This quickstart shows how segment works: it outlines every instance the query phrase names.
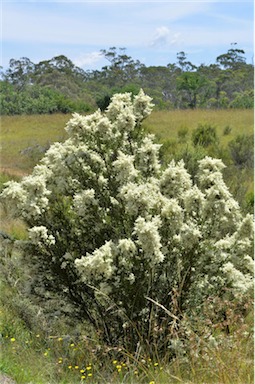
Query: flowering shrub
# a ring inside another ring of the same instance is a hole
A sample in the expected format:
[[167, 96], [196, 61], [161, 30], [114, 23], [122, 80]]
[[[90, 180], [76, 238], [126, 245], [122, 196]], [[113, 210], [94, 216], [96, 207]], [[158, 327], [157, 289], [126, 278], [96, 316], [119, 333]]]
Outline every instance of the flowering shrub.
[[154, 143], [152, 135], [145, 135], [140, 122], [150, 114], [152, 108], [151, 99], [141, 91], [132, 101], [131, 94], [115, 94], [105, 113], [98, 111], [86, 117], [75, 113], [65, 128], [70, 137], [64, 142], [52, 145], [30, 176], [24, 177], [20, 183], [10, 181], [0, 196], [15, 207], [15, 213], [23, 218], [28, 225], [30, 239], [25, 245], [24, 258], [32, 270], [34, 292], [49, 299], [58, 295], [72, 306], [73, 315], [89, 320], [108, 343], [126, 342], [134, 350], [140, 337], [150, 341], [158, 337], [165, 343], [169, 324], [180, 319], [182, 313], [189, 313], [200, 308], [208, 297], [230, 295], [236, 298], [241, 297], [252, 287], [252, 219], [250, 215], [243, 217], [237, 202], [233, 199], [223, 180], [222, 173], [224, 166], [221, 160], [206, 157], [199, 162], [199, 170], [194, 184], [182, 161], [171, 161], [165, 169], [160, 163], [159, 154], [160, 145]]

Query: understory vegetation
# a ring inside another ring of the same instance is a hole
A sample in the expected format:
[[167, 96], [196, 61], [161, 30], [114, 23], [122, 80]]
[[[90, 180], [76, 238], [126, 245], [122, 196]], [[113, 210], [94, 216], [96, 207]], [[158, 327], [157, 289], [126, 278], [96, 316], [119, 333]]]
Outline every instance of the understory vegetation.
[[[152, 113], [152, 100], [141, 91], [136, 96], [132, 93], [116, 94], [106, 109], [86, 116], [78, 115], [60, 117], [52, 132], [37, 136], [37, 141], [28, 143], [22, 133], [15, 138], [15, 128], [4, 124], [6, 148], [13, 142], [16, 159], [3, 145], [1, 183], [1, 274], [0, 331], [2, 355], [0, 369], [20, 383], [144, 383], [153, 384], [176, 383], [248, 384], [253, 382], [253, 259], [253, 133], [253, 118], [249, 111], [236, 111], [226, 117], [229, 111], [219, 111], [205, 120], [200, 110], [200, 119], [188, 119], [171, 129], [171, 116], [160, 111]], [[66, 125], [66, 133], [58, 129], [61, 118]], [[41, 119], [36, 116], [38, 133]], [[184, 112], [176, 111], [176, 120]], [[29, 119], [23, 117], [26, 127]]]

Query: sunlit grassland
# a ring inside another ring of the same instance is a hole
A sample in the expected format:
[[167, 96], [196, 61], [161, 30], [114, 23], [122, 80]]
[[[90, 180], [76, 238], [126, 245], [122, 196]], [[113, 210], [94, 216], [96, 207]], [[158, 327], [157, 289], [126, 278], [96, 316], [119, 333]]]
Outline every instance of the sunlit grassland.
[[[252, 134], [254, 130], [254, 110], [201, 110], [197, 110], [185, 110], [163, 111], [155, 111], [145, 120], [144, 125], [149, 131], [155, 134], [161, 141], [170, 140], [178, 140], [178, 132], [182, 129], [188, 129], [188, 139], [190, 139], [192, 131], [197, 128], [198, 124], [203, 124], [207, 123], [216, 128], [216, 132], [220, 139], [220, 144], [224, 146], [235, 137], [240, 134]], [[228, 126], [231, 130], [228, 135], [224, 135], [224, 129]]]
[[[1, 117], [1, 129], [0, 133], [1, 151], [0, 165], [2, 169], [13, 174], [21, 175], [30, 172], [38, 158], [37, 156], [25, 155], [20, 153], [26, 149], [37, 145], [46, 146], [56, 141], [63, 141], [67, 136], [64, 129], [65, 125], [70, 118], [70, 115], [56, 114], [51, 115], [11, 116], [5, 116]], [[239, 134], [252, 134], [254, 127], [254, 114], [253, 110], [175, 110], [173, 111], [153, 111], [151, 115], [143, 122], [145, 129], [155, 134], [160, 142], [171, 141], [178, 144], [178, 132], [183, 129], [187, 129], [187, 140], [190, 142], [193, 130], [200, 124], [207, 123], [215, 127], [220, 140], [220, 145], [224, 146]], [[227, 126], [231, 128], [229, 135], [224, 135], [224, 130]]]
[[6, 116], [1, 117], [1, 129], [0, 133], [1, 151], [1, 155], [0, 164], [1, 168], [12, 174], [21, 175], [30, 171], [34, 164], [31, 157], [21, 154], [22, 151], [29, 147], [33, 147], [37, 145], [46, 146], [57, 141], [62, 141], [66, 138], [66, 133], [64, 129], [65, 124], [69, 119], [71, 115], [55, 114], [54, 115]]

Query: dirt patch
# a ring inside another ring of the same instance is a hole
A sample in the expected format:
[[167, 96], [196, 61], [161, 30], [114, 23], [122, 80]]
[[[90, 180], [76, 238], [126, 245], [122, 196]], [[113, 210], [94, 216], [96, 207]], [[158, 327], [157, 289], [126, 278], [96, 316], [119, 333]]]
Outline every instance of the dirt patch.
[[3, 384], [16, 384], [16, 382], [8, 376], [2, 373], [0, 373], [0, 383]]
[[21, 170], [19, 169], [3, 167], [0, 167], [0, 172], [11, 176], [16, 176], [21, 177], [26, 176], [30, 173]]

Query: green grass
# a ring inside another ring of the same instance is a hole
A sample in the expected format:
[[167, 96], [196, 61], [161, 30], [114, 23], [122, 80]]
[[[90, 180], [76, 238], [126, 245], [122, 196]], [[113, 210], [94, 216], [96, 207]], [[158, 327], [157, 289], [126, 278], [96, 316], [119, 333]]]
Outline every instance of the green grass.
[[[65, 125], [70, 118], [71, 115], [55, 114], [53, 115], [9, 116], [1, 116], [1, 130], [0, 134], [1, 150], [1, 154], [0, 165], [2, 170], [18, 176], [30, 172], [40, 156], [36, 151], [36, 145], [47, 146], [56, 141], [63, 141], [66, 137], [66, 133], [64, 129]], [[35, 149], [30, 155], [22, 155], [21, 152], [29, 147], [34, 147]], [[35, 158], [33, 160], [33, 154]]]
[[[189, 348], [184, 354], [182, 349], [171, 362], [166, 355], [163, 359], [155, 358], [149, 358], [141, 353], [135, 356], [120, 348], [110, 348], [98, 343], [97, 335], [86, 331], [86, 327], [76, 329], [58, 321], [47, 329], [47, 323], [42, 322], [42, 318], [38, 313], [38, 320], [34, 319], [34, 329], [28, 329], [15, 308], [14, 301], [2, 300], [0, 313], [1, 355], [0, 370], [16, 380], [17, 384], [74, 384], [82, 383], [105, 384], [175, 384], [179, 383], [188, 384], [253, 384], [253, 326], [252, 303], [248, 309], [249, 315], [245, 317], [243, 322], [234, 312], [230, 322], [231, 334], [227, 335], [216, 327], [214, 333], [218, 344], [212, 343], [208, 340], [208, 330], [203, 323], [196, 323], [197, 331], [190, 327], [189, 336]], [[13, 298], [17, 297], [15, 293], [2, 285], [1, 287], [4, 293], [12, 294]], [[201, 333], [201, 326], [205, 328]]]
[[[35, 164], [42, 155], [36, 151], [36, 145], [46, 146], [56, 141], [62, 141], [66, 139], [67, 135], [64, 129], [65, 125], [70, 118], [70, 115], [56, 114], [51, 115], [11, 116], [5, 116], [1, 117], [1, 130], [0, 134], [1, 150], [0, 166], [2, 170], [13, 175], [21, 176], [26, 173], [30, 172]], [[190, 142], [192, 131], [201, 123], [208, 123], [216, 127], [217, 133], [220, 139], [221, 145], [226, 146], [228, 142], [241, 133], [252, 134], [254, 126], [254, 117], [253, 110], [176, 110], [174, 111], [153, 111], [151, 115], [145, 120], [143, 124], [146, 129], [155, 134], [161, 142], [169, 140], [174, 142], [174, 145], [178, 144], [178, 132], [183, 129], [188, 129], [187, 138]], [[35, 150], [26, 155], [20, 153], [28, 147], [33, 147]], [[222, 134], [227, 126], [231, 129], [230, 134], [226, 135]]]
[[[199, 123], [203, 124], [207, 123], [215, 127], [218, 135], [220, 139], [221, 145], [226, 146], [229, 141], [230, 141], [239, 134], [252, 134], [254, 130], [254, 110], [175, 110], [173, 111], [155, 111], [145, 120], [144, 125], [149, 131], [155, 134], [161, 141], [170, 140], [174, 140], [178, 141], [178, 131], [182, 129], [188, 129], [188, 137], [190, 140], [192, 131], [197, 127]], [[224, 130], [226, 127], [230, 127], [231, 131], [229, 135], [224, 135]]]

